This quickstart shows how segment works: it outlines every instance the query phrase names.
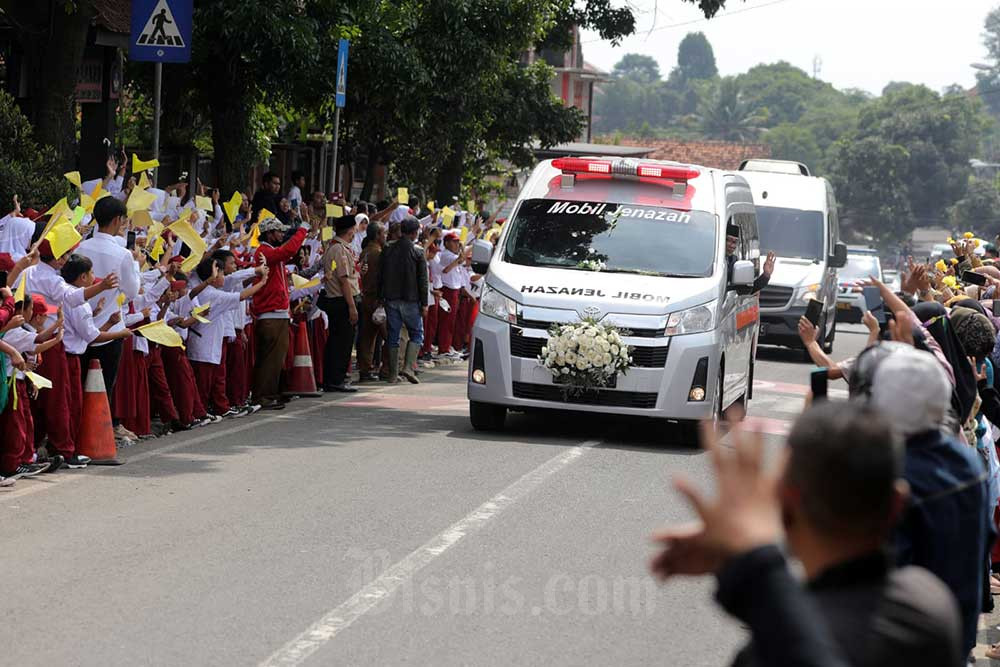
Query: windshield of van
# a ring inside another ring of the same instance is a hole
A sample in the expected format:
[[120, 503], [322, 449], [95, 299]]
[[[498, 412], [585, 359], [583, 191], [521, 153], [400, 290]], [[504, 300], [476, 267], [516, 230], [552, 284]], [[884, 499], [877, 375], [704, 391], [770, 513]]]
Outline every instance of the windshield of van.
[[881, 271], [878, 257], [874, 255], [848, 255], [847, 262], [845, 266], [838, 270], [838, 280], [842, 283], [866, 280], [871, 276], [881, 279]]
[[763, 206], [757, 205], [756, 209], [761, 251], [772, 251], [779, 257], [822, 260], [824, 253], [824, 217], [821, 212], [795, 209]]
[[547, 266], [572, 269], [669, 276], [698, 277], [711, 275], [715, 258], [717, 217], [704, 211], [683, 211], [664, 207], [627, 205], [608, 203], [531, 199], [521, 204], [512, 223], [505, 249], [505, 261], [526, 266]]

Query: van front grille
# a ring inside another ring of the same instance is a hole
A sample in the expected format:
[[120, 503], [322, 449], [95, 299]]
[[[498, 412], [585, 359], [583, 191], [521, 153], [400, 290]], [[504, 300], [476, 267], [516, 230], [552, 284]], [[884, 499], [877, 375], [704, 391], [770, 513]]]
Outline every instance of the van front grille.
[[646, 409], [655, 409], [658, 393], [650, 392], [617, 391], [604, 389], [594, 390], [589, 390], [577, 395], [568, 394], [561, 386], [519, 382], [515, 381], [512, 385], [513, 394], [515, 398], [556, 402], [569, 404]]
[[[659, 338], [665, 336], [665, 329], [639, 329], [619, 327], [622, 335], [626, 336], [642, 338]], [[516, 325], [519, 327], [547, 331], [556, 323], [537, 320], [533, 320], [525, 319], [518, 315]]]
[[[529, 358], [534, 359], [540, 357], [542, 348], [547, 344], [547, 339], [523, 336], [520, 330], [512, 327], [510, 333], [510, 342], [511, 356], [519, 358]], [[657, 347], [633, 347], [631, 354], [634, 367], [649, 368], [665, 368], [669, 346], [659, 346]]]
[[760, 293], [760, 308], [783, 308], [787, 306], [792, 297], [794, 291], [792, 287], [776, 286], [765, 286]]

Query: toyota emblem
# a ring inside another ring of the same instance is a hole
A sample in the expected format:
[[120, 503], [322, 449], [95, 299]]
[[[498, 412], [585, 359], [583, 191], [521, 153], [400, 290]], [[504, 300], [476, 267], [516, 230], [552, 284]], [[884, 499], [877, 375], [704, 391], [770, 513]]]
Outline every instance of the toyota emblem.
[[589, 318], [597, 318], [597, 316], [601, 314], [600, 308], [592, 305], [593, 306], [588, 306], [582, 311], [585, 316]]

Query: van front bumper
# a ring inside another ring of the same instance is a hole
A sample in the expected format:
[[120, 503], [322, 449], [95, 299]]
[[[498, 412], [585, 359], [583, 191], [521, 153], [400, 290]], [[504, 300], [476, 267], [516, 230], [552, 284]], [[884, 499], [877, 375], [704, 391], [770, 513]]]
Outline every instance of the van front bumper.
[[793, 306], [779, 312], [766, 312], [762, 310], [760, 314], [761, 322], [761, 329], [758, 340], [760, 344], [778, 345], [794, 347], [803, 347], [798, 332], [798, 321], [805, 315], [806, 307]]
[[[562, 386], [553, 383], [550, 373], [534, 358], [513, 356], [511, 352], [511, 324], [480, 314], [473, 329], [468, 384], [468, 399], [472, 401], [505, 406], [514, 410], [556, 409], [685, 420], [700, 420], [712, 417], [713, 397], [718, 395], [720, 352], [719, 334], [714, 332], [659, 338], [625, 338], [631, 347], [667, 347], [664, 367], [633, 367], [617, 378], [615, 387], [572, 397], [565, 396]], [[689, 401], [688, 396], [700, 358], [707, 358], [707, 371], [704, 401]], [[485, 382], [480, 384], [473, 381], [473, 372], [477, 366], [477, 346], [481, 346], [481, 369], [485, 375]], [[524, 336], [541, 337], [542, 332], [524, 330]]]

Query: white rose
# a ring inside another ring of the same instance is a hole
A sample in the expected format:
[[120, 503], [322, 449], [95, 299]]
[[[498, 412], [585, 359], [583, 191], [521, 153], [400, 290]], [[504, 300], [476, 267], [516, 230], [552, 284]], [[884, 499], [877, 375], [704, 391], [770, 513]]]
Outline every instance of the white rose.
[[577, 359], [576, 364], [576, 368], [581, 371], [586, 369], [587, 367], [587, 363], [582, 357]]
[[610, 345], [610, 353], [616, 356], [619, 355], [620, 351], [620, 347], [615, 344]]
[[541, 353], [543, 356], [547, 356], [549, 352], [549, 348], [547, 346], [543, 346], [541, 350]]
[[564, 356], [566, 363], [571, 365], [575, 363], [577, 358], [577, 354], [572, 351], [567, 351]]
[[570, 369], [566, 367], [563, 367], [561, 370], [561, 374], [563, 375], [567, 375], [570, 373]]
[[601, 360], [603, 364], [603, 365], [607, 366], [611, 364], [612, 362], [612, 358], [610, 354], [606, 353], [604, 353]]

